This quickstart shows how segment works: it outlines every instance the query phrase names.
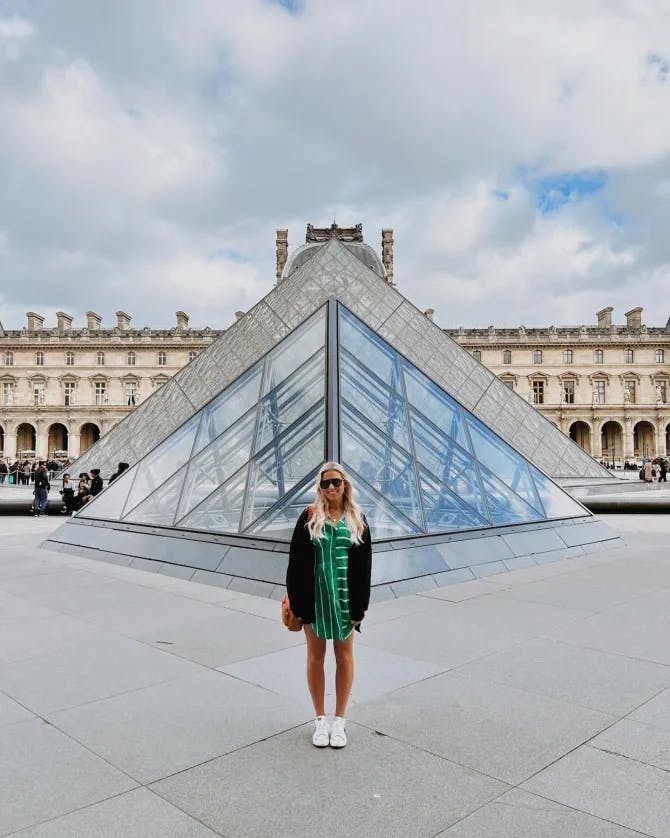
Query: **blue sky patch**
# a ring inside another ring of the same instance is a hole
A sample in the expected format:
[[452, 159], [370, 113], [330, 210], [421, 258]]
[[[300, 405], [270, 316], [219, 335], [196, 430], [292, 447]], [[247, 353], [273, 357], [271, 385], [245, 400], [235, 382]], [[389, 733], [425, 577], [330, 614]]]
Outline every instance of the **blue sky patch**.
[[567, 172], [536, 179], [527, 179], [526, 184], [535, 194], [537, 206], [542, 213], [547, 213], [555, 211], [567, 204], [574, 204], [597, 192], [605, 186], [608, 180], [605, 172], [601, 170], [591, 170], [578, 172]]
[[495, 198], [501, 201], [505, 201], [509, 200], [509, 192], [505, 190], [499, 189], [495, 189], [491, 192]]
[[647, 56], [647, 63], [656, 76], [657, 80], [664, 84], [670, 76], [670, 61], [661, 55], [656, 53], [653, 53]]
[[305, 0], [268, 0], [271, 2], [284, 8], [290, 13], [295, 15], [299, 14], [304, 10]]

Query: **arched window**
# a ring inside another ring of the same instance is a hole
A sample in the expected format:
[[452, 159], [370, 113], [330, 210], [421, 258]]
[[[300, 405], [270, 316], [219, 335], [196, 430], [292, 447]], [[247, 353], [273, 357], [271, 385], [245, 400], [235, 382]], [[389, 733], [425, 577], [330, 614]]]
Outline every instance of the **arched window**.
[[604, 354], [602, 349], [594, 349], [594, 364], [604, 364]]
[[161, 366], [165, 366], [167, 358], [166, 359], [166, 354], [163, 350], [158, 353], [158, 365]]
[[102, 351], [98, 351], [96, 357], [96, 359], [97, 365], [101, 366], [105, 364], [105, 353]]
[[188, 358], [189, 362], [193, 361], [196, 357], [198, 353], [196, 351], [192, 350], [188, 352]]
[[5, 365], [9, 366], [13, 366], [14, 364], [14, 355], [12, 351], [6, 351], [5, 356]]
[[655, 362], [658, 363], [664, 363], [664, 350], [662, 349], [656, 349], [655, 354]]
[[127, 365], [132, 366], [136, 365], [136, 353], [133, 351], [129, 351], [127, 354]]
[[[543, 360], [543, 355], [542, 350], [534, 350], [533, 353], [533, 363], [536, 364], [542, 364]], [[541, 402], [535, 402], [538, 403], [543, 403]]]
[[72, 366], [74, 365], [75, 357], [74, 353], [72, 350], [68, 350], [65, 355], [65, 359], [67, 367], [68, 366]]
[[36, 365], [39, 366], [43, 366], [44, 364], [44, 353], [41, 351], [37, 351], [36, 354]]
[[511, 350], [508, 350], [508, 349], [503, 351], [502, 362], [504, 364], [511, 364], [512, 362], [512, 355]]
[[481, 361], [481, 351], [479, 350], [473, 350], [472, 355], [477, 361]]
[[563, 350], [563, 362], [566, 364], [573, 364], [573, 350], [567, 348]]
[[624, 349], [624, 362], [628, 364], [634, 363], [634, 350], [630, 349]]

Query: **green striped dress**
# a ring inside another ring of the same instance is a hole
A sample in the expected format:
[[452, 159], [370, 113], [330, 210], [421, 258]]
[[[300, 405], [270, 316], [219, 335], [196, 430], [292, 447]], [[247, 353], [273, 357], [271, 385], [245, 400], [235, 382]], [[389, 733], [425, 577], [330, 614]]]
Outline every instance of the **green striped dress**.
[[335, 525], [328, 521], [324, 524], [322, 539], [311, 539], [315, 549], [315, 606], [316, 620], [312, 627], [315, 634], [324, 639], [346, 640], [353, 628], [349, 610], [349, 598], [347, 574], [348, 564], [348, 550], [352, 543], [349, 530], [343, 517]]

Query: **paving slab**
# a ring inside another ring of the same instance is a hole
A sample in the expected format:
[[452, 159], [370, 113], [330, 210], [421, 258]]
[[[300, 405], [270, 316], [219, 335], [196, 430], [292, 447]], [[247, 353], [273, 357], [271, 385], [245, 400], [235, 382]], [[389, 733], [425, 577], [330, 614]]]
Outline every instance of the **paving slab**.
[[18, 625], [14, 624], [0, 625], [0, 664], [3, 664], [56, 653], [72, 647], [94, 643], [96, 639], [103, 640], [111, 636], [106, 632], [81, 619], [69, 615], [57, 614], [55, 616], [25, 621]]
[[[357, 644], [355, 655], [356, 676], [351, 696], [351, 705], [364, 702], [445, 671], [432, 664], [374, 649]], [[304, 676], [307, 649], [303, 645], [222, 667], [221, 671], [240, 679], [302, 702], [311, 707]], [[326, 698], [331, 711], [334, 707], [334, 656], [329, 651], [326, 660]]]
[[634, 712], [630, 714], [630, 719], [647, 723], [670, 731], [670, 689], [666, 689], [648, 701]]
[[457, 672], [451, 672], [396, 691], [382, 699], [353, 707], [349, 714], [355, 721], [508, 783], [517, 784], [612, 724], [616, 718], [599, 712], [523, 691]]
[[566, 756], [523, 784], [524, 789], [576, 809], [657, 838], [668, 838], [670, 834], [670, 773], [618, 754], [614, 754], [586, 746]]
[[37, 719], [0, 727], [0, 834], [4, 835], [46, 819], [58, 816], [132, 789], [137, 783], [43, 720]]
[[202, 674], [152, 686], [72, 709], [49, 714], [47, 718], [61, 729], [112, 764], [143, 783], [151, 782], [272, 735], [293, 725], [304, 723], [310, 715], [292, 701], [218, 672], [207, 671]]
[[0, 726], [28, 720], [35, 718], [34, 714], [20, 704], [15, 701], [5, 694], [0, 692]]
[[0, 690], [42, 716], [48, 712], [76, 706], [157, 683], [200, 673], [202, 667], [131, 640], [116, 636], [80, 644], [68, 650], [0, 665]]
[[620, 721], [590, 741], [590, 746], [609, 753], [618, 754], [648, 765], [670, 772], [670, 727], [663, 728], [635, 721], [628, 717]]
[[218, 835], [146, 788], [138, 788], [64, 816], [15, 833], [16, 838], [93, 838], [170, 838], [213, 838]]
[[459, 671], [472, 673], [496, 682], [567, 701], [614, 715], [626, 715], [670, 684], [670, 667], [595, 650], [582, 648], [546, 639], [535, 639], [500, 652], [494, 653], [462, 667]]
[[639, 838], [640, 834], [609, 822], [514, 788], [467, 817], [454, 826], [439, 834], [436, 838]]
[[223, 835], [263, 838], [328, 836], [334, 838], [362, 835], [366, 838], [429, 838], [508, 789], [505, 785], [426, 752], [350, 723], [348, 727], [349, 743], [345, 750], [317, 749], [311, 745], [312, 725], [303, 726], [167, 779], [152, 786], [160, 795]]

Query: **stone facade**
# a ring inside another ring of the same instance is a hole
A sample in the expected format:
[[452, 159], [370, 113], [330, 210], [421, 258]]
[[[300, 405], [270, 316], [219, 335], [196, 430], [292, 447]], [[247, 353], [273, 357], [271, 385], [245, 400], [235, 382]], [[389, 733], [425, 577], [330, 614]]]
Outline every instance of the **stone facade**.
[[597, 325], [560, 327], [466, 329], [444, 329], [448, 334], [493, 372], [508, 386], [534, 404], [544, 416], [596, 458], [610, 465], [639, 462], [642, 458], [670, 454], [670, 320], [666, 327], [646, 327], [642, 321], [642, 308], [635, 308], [626, 313], [626, 325], [615, 325], [612, 321], [612, 307], [597, 312]]
[[176, 313], [176, 326], [170, 329], [131, 329], [131, 316], [121, 311], [117, 312], [115, 328], [103, 328], [101, 316], [89, 310], [85, 327], [73, 327], [73, 317], [58, 311], [55, 327], [44, 327], [44, 317], [34, 312], [27, 313], [27, 327], [17, 330], [0, 329], [0, 453], [6, 458], [55, 457], [74, 459], [192, 360], [224, 330], [189, 329], [187, 315], [181, 311]]

